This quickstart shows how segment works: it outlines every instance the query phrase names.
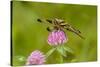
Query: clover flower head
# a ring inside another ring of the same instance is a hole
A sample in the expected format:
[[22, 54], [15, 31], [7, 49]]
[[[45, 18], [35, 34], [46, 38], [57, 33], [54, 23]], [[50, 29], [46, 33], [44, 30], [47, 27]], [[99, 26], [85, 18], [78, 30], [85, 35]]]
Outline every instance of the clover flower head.
[[36, 50], [32, 52], [28, 58], [27, 61], [26, 65], [37, 65], [44, 64], [45, 60], [45, 55], [43, 55], [43, 53], [38, 50]]
[[65, 31], [59, 30], [54, 30], [51, 32], [50, 33], [48, 37], [48, 40], [47, 41], [49, 45], [55, 46], [63, 44], [68, 41], [68, 38], [64, 32]]

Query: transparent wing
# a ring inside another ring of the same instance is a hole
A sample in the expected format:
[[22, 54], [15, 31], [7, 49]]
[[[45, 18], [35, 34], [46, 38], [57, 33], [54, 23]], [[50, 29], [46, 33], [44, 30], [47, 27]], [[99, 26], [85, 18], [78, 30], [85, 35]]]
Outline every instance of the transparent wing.
[[52, 24], [52, 20], [46, 19], [47, 20], [41, 19], [37, 19], [38, 22], [44, 23], [48, 22]]

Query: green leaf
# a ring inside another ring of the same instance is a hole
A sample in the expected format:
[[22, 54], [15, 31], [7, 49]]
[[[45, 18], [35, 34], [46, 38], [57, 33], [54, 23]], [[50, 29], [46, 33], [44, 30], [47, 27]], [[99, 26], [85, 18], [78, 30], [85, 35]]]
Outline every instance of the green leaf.
[[58, 52], [65, 57], [67, 57], [66, 51], [64, 50], [63, 46], [58, 46], [57, 49]]
[[26, 57], [22, 56], [15, 56], [16, 60], [16, 61], [21, 62], [22, 62], [26, 61]]
[[68, 52], [73, 53], [74, 53], [72, 49], [70, 47], [66, 46], [67, 47], [63, 46], [63, 49]]
[[50, 56], [56, 49], [57, 48], [53, 48], [49, 50], [46, 54], [46, 58]]

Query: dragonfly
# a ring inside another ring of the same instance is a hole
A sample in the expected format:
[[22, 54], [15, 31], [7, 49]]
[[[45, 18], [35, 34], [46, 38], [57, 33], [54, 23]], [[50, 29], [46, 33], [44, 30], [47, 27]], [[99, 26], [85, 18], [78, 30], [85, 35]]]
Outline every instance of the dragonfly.
[[53, 19], [52, 20], [48, 19], [43, 20], [41, 19], [37, 19], [37, 21], [41, 23], [46, 22], [50, 22], [48, 23], [52, 24], [52, 28], [48, 27], [47, 26], [47, 30], [51, 32], [53, 30], [64, 30], [62, 31], [67, 30], [74, 33], [80, 37], [80, 38], [85, 39], [81, 34], [80, 30], [79, 30], [75, 28], [70, 24], [69, 23], [64, 21], [64, 20], [56, 18]]

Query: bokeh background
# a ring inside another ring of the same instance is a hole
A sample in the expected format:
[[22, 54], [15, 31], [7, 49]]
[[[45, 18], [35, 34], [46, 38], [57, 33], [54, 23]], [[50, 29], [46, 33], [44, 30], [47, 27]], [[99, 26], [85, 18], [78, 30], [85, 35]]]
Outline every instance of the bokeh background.
[[[12, 40], [12, 64], [15, 65], [25, 65], [27, 57], [29, 56], [31, 52], [38, 49], [39, 50], [40, 50], [45, 54], [48, 50], [52, 48], [47, 42], [47, 38], [49, 33], [46, 29], [47, 26], [49, 26], [49, 24], [42, 24], [37, 22], [38, 17], [39, 18], [44, 19], [52, 19], [57, 18], [62, 19], [66, 21], [71, 24], [82, 32], [82, 34], [85, 38], [85, 40], [82, 39], [73, 33], [68, 31], [66, 31], [66, 33], [68, 37], [69, 41], [65, 44], [65, 46], [69, 46], [74, 52], [75, 57], [72, 59], [71, 60], [72, 56], [67, 57], [70, 58], [68, 59], [66, 59], [65, 63], [80, 62], [85, 62], [96, 61], [97, 59], [97, 6], [91, 5], [87, 5], [71, 4], [51, 3], [37, 2], [19, 1], [13, 1], [12, 4]], [[60, 57], [59, 59], [59, 54], [56, 52], [54, 52], [48, 59], [46, 63], [47, 64], [54, 64], [59, 63]]]

